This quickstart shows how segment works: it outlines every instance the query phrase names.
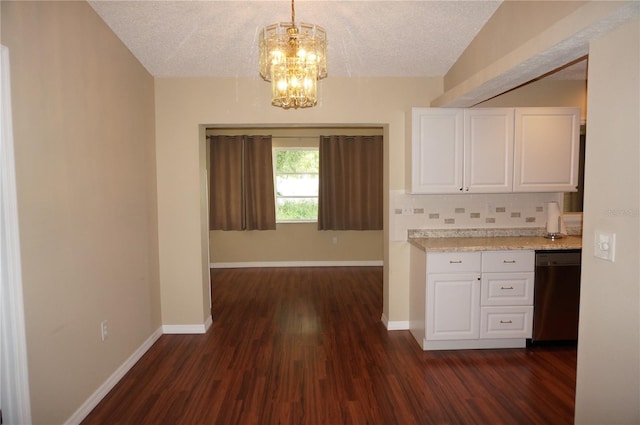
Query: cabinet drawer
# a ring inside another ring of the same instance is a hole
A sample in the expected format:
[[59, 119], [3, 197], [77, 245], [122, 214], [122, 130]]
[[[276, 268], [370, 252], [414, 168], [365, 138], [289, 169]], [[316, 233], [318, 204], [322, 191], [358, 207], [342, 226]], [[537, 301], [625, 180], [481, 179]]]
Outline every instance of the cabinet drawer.
[[483, 273], [481, 284], [481, 303], [484, 306], [497, 305], [518, 306], [523, 305], [533, 306], [534, 282], [534, 272], [522, 272], [520, 273]]
[[427, 267], [428, 273], [446, 273], [469, 272], [480, 272], [481, 268], [481, 252], [445, 252], [441, 253], [429, 253], [427, 256]]
[[481, 307], [480, 334], [480, 338], [531, 338], [532, 334], [532, 328], [533, 306], [519, 306], [515, 307]]
[[482, 272], [533, 272], [535, 265], [535, 252], [532, 250], [514, 250], [512, 251], [487, 251], [482, 253]]

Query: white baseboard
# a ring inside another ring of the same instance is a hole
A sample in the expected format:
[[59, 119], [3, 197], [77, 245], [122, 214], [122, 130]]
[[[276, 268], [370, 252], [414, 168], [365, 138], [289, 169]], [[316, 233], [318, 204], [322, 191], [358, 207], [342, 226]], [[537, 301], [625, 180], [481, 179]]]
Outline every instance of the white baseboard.
[[204, 324], [177, 325], [162, 325], [162, 334], [205, 334], [212, 324], [212, 318], [210, 314], [206, 319]]
[[107, 394], [151, 347], [159, 338], [162, 334], [162, 330], [159, 328], [108, 378], [64, 424], [71, 425], [80, 424]]
[[270, 267], [360, 267], [383, 266], [383, 261], [374, 260], [372, 261], [296, 261], [274, 262], [214, 262], [210, 263], [210, 268], [247, 268]]
[[71, 425], [80, 424], [86, 417], [99, 403], [106, 395], [122, 378], [149, 349], [159, 338], [163, 334], [204, 334], [212, 326], [212, 317], [210, 314], [202, 325], [164, 325], [153, 333], [124, 363], [105, 381], [65, 423], [67, 425]]
[[385, 326], [387, 330], [391, 331], [396, 330], [409, 330], [410, 328], [410, 322], [408, 321], [389, 321], [387, 316], [384, 313], [381, 318], [381, 320]]

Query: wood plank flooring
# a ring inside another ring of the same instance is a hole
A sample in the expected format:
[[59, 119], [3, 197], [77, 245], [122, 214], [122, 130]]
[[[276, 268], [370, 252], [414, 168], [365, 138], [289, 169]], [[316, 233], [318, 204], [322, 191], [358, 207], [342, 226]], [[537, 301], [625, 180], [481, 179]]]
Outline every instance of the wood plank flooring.
[[281, 268], [217, 269], [212, 271], [213, 325], [206, 335], [163, 335], [147, 353], [88, 416], [82, 424], [382, 424], [554, 424], [573, 424], [574, 411], [576, 347], [423, 352], [408, 331], [387, 331], [381, 322], [382, 304], [382, 269], [378, 267], [328, 267], [324, 268]]

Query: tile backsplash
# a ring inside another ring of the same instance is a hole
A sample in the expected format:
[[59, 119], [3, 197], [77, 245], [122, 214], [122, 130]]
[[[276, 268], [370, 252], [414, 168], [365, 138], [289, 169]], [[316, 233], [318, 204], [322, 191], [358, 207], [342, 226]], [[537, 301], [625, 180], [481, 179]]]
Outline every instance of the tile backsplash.
[[413, 229], [525, 228], [538, 228], [546, 226], [546, 203], [555, 201], [559, 203], [561, 211], [563, 204], [563, 193], [520, 193], [486, 194], [436, 195], [420, 195], [408, 194], [401, 190], [392, 191], [389, 198], [390, 212], [390, 239], [397, 241], [406, 240], [408, 230]]

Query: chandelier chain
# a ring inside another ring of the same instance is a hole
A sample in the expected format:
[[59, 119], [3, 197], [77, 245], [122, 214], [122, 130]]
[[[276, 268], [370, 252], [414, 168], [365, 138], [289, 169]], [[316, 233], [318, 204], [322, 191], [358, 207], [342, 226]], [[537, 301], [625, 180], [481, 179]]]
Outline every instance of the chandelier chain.
[[291, 9], [292, 23], [292, 27], [295, 27], [295, 13], [294, 4], [294, 0], [292, 0], [291, 3]]

